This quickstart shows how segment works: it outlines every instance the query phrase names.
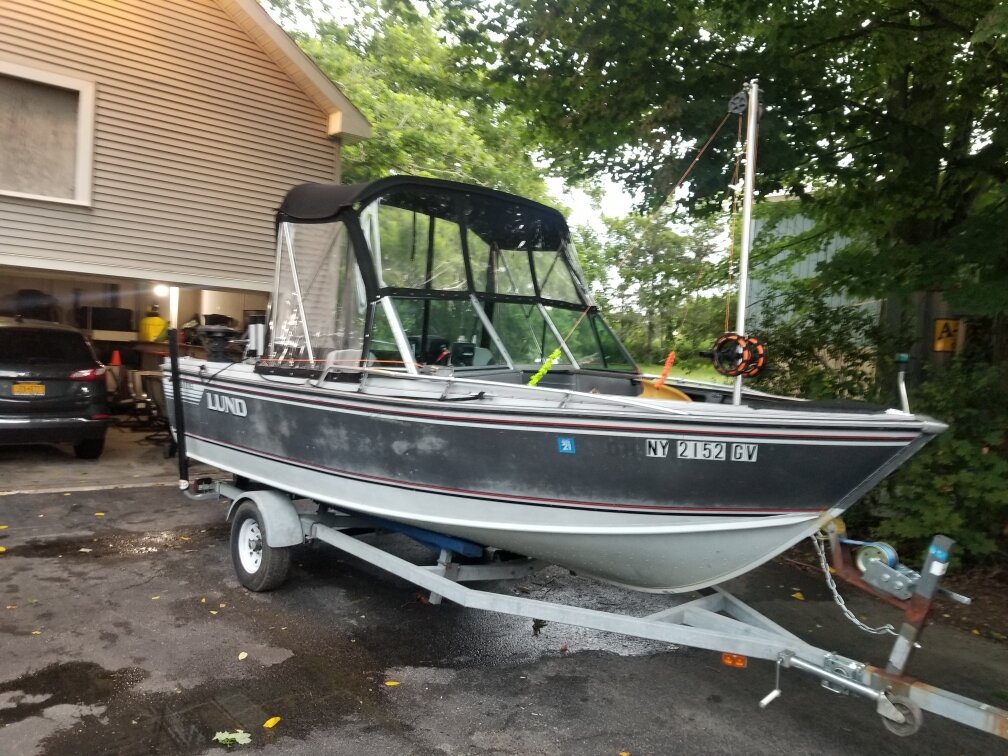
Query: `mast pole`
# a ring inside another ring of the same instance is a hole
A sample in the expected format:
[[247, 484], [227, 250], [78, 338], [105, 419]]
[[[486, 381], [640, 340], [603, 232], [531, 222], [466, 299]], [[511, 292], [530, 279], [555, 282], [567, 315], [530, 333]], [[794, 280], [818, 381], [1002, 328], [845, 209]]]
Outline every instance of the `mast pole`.
[[[745, 321], [747, 293], [749, 273], [749, 258], [751, 243], [753, 197], [755, 177], [755, 163], [759, 92], [757, 80], [750, 81], [749, 90], [744, 185], [741, 241], [739, 285], [737, 306], [736, 333], [745, 336]], [[740, 375], [735, 377], [733, 392], [733, 405], [740, 405], [743, 377]]]

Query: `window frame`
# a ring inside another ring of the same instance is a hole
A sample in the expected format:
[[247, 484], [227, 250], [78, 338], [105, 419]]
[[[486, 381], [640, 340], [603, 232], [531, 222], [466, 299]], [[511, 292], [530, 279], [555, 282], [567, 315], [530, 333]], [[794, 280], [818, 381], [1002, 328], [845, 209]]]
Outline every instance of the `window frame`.
[[87, 207], [92, 205], [96, 82], [91, 79], [80, 78], [79, 74], [73, 76], [48, 70], [43, 70], [0, 59], [0, 74], [43, 85], [77, 92], [77, 113], [73, 197], [62, 197], [9, 190], [0, 186], [0, 197], [8, 197]]

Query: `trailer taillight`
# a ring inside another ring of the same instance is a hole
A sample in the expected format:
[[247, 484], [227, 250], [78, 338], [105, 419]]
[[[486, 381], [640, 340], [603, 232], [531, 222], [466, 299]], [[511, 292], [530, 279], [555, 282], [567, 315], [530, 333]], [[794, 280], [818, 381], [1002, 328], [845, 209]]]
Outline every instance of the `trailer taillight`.
[[742, 669], [747, 667], [748, 660], [745, 655], [729, 653], [722, 653], [722, 663], [730, 667]]

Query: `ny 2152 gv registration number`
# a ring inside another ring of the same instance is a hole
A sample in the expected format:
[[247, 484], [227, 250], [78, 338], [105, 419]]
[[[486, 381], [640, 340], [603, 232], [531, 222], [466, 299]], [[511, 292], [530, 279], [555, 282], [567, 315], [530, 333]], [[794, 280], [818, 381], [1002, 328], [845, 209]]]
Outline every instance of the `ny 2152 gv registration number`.
[[688, 441], [678, 440], [676, 444], [676, 456], [681, 459], [723, 461], [727, 458], [734, 462], [755, 462], [757, 458], [758, 444], [700, 441]]
[[646, 439], [646, 456], [656, 458], [665, 458], [669, 456], [671, 451], [671, 445], [675, 444], [675, 457], [679, 459], [694, 460], [722, 461], [729, 460], [733, 462], [757, 462], [759, 444], [752, 443], [686, 440]]

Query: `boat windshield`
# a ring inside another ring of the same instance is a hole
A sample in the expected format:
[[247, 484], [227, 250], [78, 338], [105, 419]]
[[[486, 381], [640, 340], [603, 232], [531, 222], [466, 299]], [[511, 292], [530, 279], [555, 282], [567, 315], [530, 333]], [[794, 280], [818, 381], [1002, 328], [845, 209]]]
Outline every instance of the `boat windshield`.
[[573, 265], [565, 226], [561, 219], [536, 206], [508, 202], [501, 199], [463, 193], [412, 188], [389, 192], [368, 206], [360, 215], [382, 288], [429, 292], [464, 292], [549, 299], [581, 308], [591, 303]]
[[391, 189], [357, 210], [367, 250], [361, 249], [349, 215], [340, 220], [282, 221], [279, 225], [269, 358], [287, 367], [354, 367], [367, 364], [415, 372], [417, 363], [469, 368], [536, 366], [549, 359], [560, 365], [635, 372], [634, 363], [600, 317], [585, 284], [562, 216], [548, 208], [521, 199], [455, 188], [407, 185]]
[[362, 210], [361, 221], [378, 277], [382, 295], [392, 303], [392, 312], [381, 310], [376, 313], [371, 348], [381, 361], [396, 361], [395, 331], [399, 326], [409, 343], [413, 358], [422, 363], [470, 367], [540, 364], [559, 347], [559, 364], [634, 371], [633, 363], [596, 312], [561, 217], [540, 207], [475, 193], [411, 188], [388, 192]]

